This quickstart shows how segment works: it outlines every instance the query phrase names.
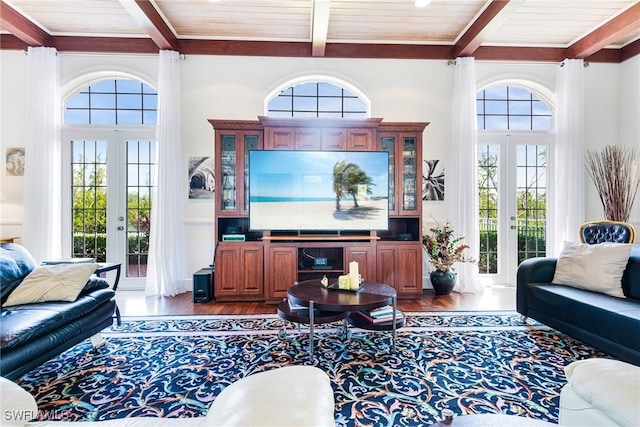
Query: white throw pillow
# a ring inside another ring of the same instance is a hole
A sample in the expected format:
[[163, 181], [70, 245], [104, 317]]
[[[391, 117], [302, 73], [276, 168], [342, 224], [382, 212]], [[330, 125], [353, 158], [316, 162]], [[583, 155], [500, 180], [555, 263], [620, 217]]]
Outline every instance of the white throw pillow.
[[26, 276], [20, 284], [9, 296], [3, 306], [9, 306], [50, 301], [75, 301], [90, 277], [98, 267], [97, 263], [83, 263], [81, 264], [62, 264], [38, 267]]
[[564, 246], [559, 256], [554, 276], [553, 283], [566, 285], [587, 290], [603, 293], [616, 297], [625, 298], [621, 284], [624, 271], [628, 263], [631, 249], [631, 244], [611, 243], [603, 243], [592, 245], [564, 241]]

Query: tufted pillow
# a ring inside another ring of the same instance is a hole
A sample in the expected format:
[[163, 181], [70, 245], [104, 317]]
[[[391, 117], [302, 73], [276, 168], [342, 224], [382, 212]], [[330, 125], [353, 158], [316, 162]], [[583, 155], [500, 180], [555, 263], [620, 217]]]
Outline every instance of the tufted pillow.
[[79, 264], [62, 264], [38, 267], [31, 272], [9, 296], [3, 306], [9, 306], [50, 301], [74, 301], [83, 289], [89, 278], [95, 271], [99, 264], [93, 263], [83, 263]]
[[0, 244], [0, 300], [4, 301], [7, 297], [33, 269], [37, 268], [37, 264], [29, 252], [21, 245], [13, 243]]
[[564, 241], [564, 245], [557, 262], [553, 283], [560, 284], [606, 294], [616, 297], [625, 298], [622, 288], [622, 277], [628, 262], [632, 244], [604, 243], [592, 245]]

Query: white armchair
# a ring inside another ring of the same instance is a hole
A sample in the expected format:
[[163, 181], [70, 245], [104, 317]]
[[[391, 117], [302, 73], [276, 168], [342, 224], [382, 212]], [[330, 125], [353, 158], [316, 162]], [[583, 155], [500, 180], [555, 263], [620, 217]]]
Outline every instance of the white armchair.
[[10, 380], [0, 377], [0, 406], [2, 410], [0, 424], [4, 427], [88, 427], [92, 426], [105, 427], [197, 427], [230, 426], [321, 426], [334, 427], [334, 399], [329, 377], [320, 369], [308, 366], [289, 366], [251, 375], [228, 386], [215, 399], [206, 416], [195, 418], [168, 418], [132, 417], [105, 421], [85, 422], [49, 421], [31, 422], [38, 414], [37, 402], [29, 393]]
[[594, 358], [573, 362], [564, 369], [568, 382], [561, 391], [560, 404], [559, 425], [567, 427], [600, 427], [610, 427], [614, 426], [633, 427], [640, 427], [640, 367], [617, 360]]

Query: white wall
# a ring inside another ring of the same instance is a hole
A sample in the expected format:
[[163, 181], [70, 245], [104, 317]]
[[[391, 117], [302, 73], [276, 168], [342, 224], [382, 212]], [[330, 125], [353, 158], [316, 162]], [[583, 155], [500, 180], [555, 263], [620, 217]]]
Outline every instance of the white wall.
[[[187, 183], [187, 161], [190, 156], [213, 156], [213, 131], [206, 119], [253, 119], [264, 114], [264, 99], [273, 90], [293, 78], [310, 75], [330, 76], [347, 82], [362, 91], [371, 100], [372, 116], [391, 121], [430, 121], [423, 135], [425, 159], [442, 159], [446, 170], [450, 161], [448, 149], [451, 125], [452, 68], [445, 61], [246, 57], [222, 56], [186, 56], [182, 68], [182, 136], [186, 187]], [[586, 95], [586, 146], [592, 148], [619, 142], [630, 144], [640, 144], [640, 58], [635, 58], [622, 64], [590, 64], [585, 73]], [[0, 52], [0, 130], [2, 154], [7, 147], [24, 146], [26, 123], [26, 71], [27, 57], [23, 51], [4, 51]], [[157, 55], [144, 56], [62, 54], [62, 69], [61, 84], [68, 89], [75, 87], [83, 76], [103, 71], [133, 75], [155, 84], [157, 76]], [[189, 271], [194, 271], [212, 262], [214, 235], [213, 201], [194, 201], [184, 200], [187, 230]], [[557, 64], [480, 62], [476, 64], [478, 88], [504, 80], [533, 82], [543, 93], [553, 94]], [[5, 176], [3, 171], [1, 191], [5, 198], [0, 207], [2, 236], [21, 232], [19, 227], [7, 223], [21, 221], [23, 178]], [[441, 220], [447, 218], [448, 206], [446, 202], [424, 202], [424, 216], [427, 221], [432, 217]], [[602, 218], [601, 208], [592, 186], [587, 184], [587, 219]], [[635, 207], [634, 222], [639, 223], [640, 200]], [[5, 170], [3, 154], [0, 169]]]
[[[620, 128], [619, 143], [640, 149], [640, 56], [636, 56], [622, 64], [620, 68], [620, 82], [618, 86], [619, 100], [619, 105]], [[635, 225], [636, 229], [640, 232], [640, 191], [633, 208], [630, 221]]]
[[23, 212], [22, 208], [23, 198], [23, 177], [7, 176], [5, 157], [6, 149], [10, 147], [25, 147], [26, 127], [26, 106], [25, 101], [27, 81], [27, 55], [22, 51], [0, 51], [0, 182], [0, 192], [2, 200], [0, 200], [0, 237], [20, 237]]

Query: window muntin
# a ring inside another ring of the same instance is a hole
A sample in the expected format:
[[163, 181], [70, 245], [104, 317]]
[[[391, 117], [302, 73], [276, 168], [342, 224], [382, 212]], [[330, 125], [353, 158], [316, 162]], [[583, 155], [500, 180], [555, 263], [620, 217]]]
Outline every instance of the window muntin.
[[330, 118], [367, 118], [367, 107], [365, 102], [352, 92], [346, 89], [329, 82], [305, 82], [285, 89], [269, 101], [267, 107], [267, 116], [272, 117], [307, 117]]
[[526, 89], [515, 86], [502, 85], [487, 88], [477, 92], [476, 100], [477, 108], [477, 121], [478, 129], [487, 130], [518, 130], [541, 131], [551, 130], [553, 126], [551, 109], [533, 93]]
[[157, 121], [157, 91], [144, 83], [135, 80], [115, 79], [109, 79], [96, 82], [83, 88], [68, 99], [66, 103], [64, 120], [65, 124], [118, 125], [155, 125]]

